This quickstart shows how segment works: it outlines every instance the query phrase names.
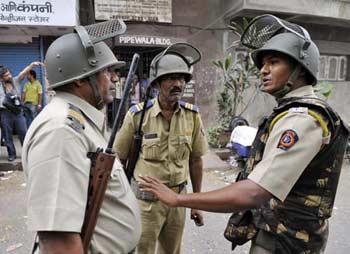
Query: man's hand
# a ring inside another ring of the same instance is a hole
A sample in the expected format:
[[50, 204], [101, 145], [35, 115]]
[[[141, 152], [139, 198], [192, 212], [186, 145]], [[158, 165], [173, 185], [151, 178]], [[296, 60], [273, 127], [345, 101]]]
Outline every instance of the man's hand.
[[39, 61], [35, 61], [30, 64], [31, 68], [36, 67], [40, 65], [44, 66], [45, 65], [41, 62]]
[[173, 191], [170, 189], [156, 178], [148, 176], [140, 176], [138, 177], [142, 180], [139, 182], [142, 190], [143, 191], [151, 192], [153, 194], [162, 202], [169, 206], [170, 207], [177, 207], [178, 205], [178, 194]]
[[27, 74], [31, 69], [40, 65], [42, 65], [44, 68], [44, 64], [42, 62], [38, 61], [35, 61], [33, 62], [27, 66], [19, 73], [18, 78], [20, 81], [24, 79]]
[[42, 108], [42, 106], [43, 105], [39, 104], [37, 106], [37, 112], [40, 112]]
[[201, 211], [195, 209], [191, 209], [191, 213], [190, 218], [195, 221], [196, 226], [202, 226], [204, 225], [204, 221], [203, 216]]

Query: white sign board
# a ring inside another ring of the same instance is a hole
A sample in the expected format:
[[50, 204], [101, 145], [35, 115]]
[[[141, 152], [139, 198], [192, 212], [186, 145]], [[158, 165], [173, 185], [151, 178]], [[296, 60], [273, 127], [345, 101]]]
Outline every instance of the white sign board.
[[172, 23], [172, 0], [132, 0], [95, 0], [95, 16], [96, 20], [107, 20], [111, 19], [120, 18], [124, 20], [131, 20], [145, 22], [157, 22]]
[[136, 45], [143, 46], [168, 46], [172, 43], [172, 39], [167, 37], [150, 36], [142, 35], [120, 35], [118, 39], [118, 44]]
[[26, 0], [28, 1], [20, 0], [0, 0], [0, 25], [23, 25], [46, 26], [73, 26], [77, 25], [76, 6], [76, 0]]
[[194, 103], [195, 97], [195, 82], [196, 81], [192, 80], [186, 84], [184, 91], [183, 98], [186, 98], [186, 101]]

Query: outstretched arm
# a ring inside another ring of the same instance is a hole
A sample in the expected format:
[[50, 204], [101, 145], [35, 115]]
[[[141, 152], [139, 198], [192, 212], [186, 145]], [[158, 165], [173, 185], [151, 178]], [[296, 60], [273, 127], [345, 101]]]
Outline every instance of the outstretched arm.
[[40, 65], [44, 65], [44, 64], [38, 61], [35, 61], [33, 62], [27, 66], [19, 73], [18, 78], [19, 80], [23, 80], [26, 74], [33, 68]]
[[177, 194], [168, 188], [157, 179], [152, 177], [140, 176], [141, 181], [140, 183], [143, 190], [151, 192], [161, 201], [171, 207], [179, 207], [179, 206], [202, 210], [213, 212], [233, 212], [258, 207], [273, 197], [270, 193], [249, 179], [237, 182], [223, 188], [207, 192], [187, 194]]
[[[203, 171], [203, 162], [201, 157], [191, 157], [189, 161], [189, 167], [190, 177], [192, 185], [193, 191], [195, 193], [201, 192], [202, 179]], [[196, 209], [191, 209], [191, 213], [190, 216], [197, 226], [201, 226], [204, 225], [204, 221], [202, 213]]]

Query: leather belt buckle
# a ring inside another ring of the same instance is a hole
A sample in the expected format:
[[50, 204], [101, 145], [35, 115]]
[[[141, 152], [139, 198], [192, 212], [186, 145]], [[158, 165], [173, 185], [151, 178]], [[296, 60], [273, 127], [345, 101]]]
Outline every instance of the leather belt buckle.
[[186, 181], [182, 183], [179, 183], [181, 184], [175, 186], [169, 187], [170, 189], [177, 193], [181, 193], [183, 189], [184, 189], [187, 184], [187, 181]]

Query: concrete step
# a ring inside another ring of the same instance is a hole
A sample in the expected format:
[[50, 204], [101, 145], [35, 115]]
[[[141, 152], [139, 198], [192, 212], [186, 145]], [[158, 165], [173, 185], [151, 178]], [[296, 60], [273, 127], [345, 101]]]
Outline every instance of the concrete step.
[[14, 144], [16, 148], [16, 151], [17, 157], [14, 161], [10, 162], [8, 160], [8, 155], [7, 150], [5, 146], [1, 146], [0, 149], [0, 171], [8, 171], [19, 170], [23, 170], [22, 166], [21, 159], [22, 148], [17, 136], [14, 136]]

